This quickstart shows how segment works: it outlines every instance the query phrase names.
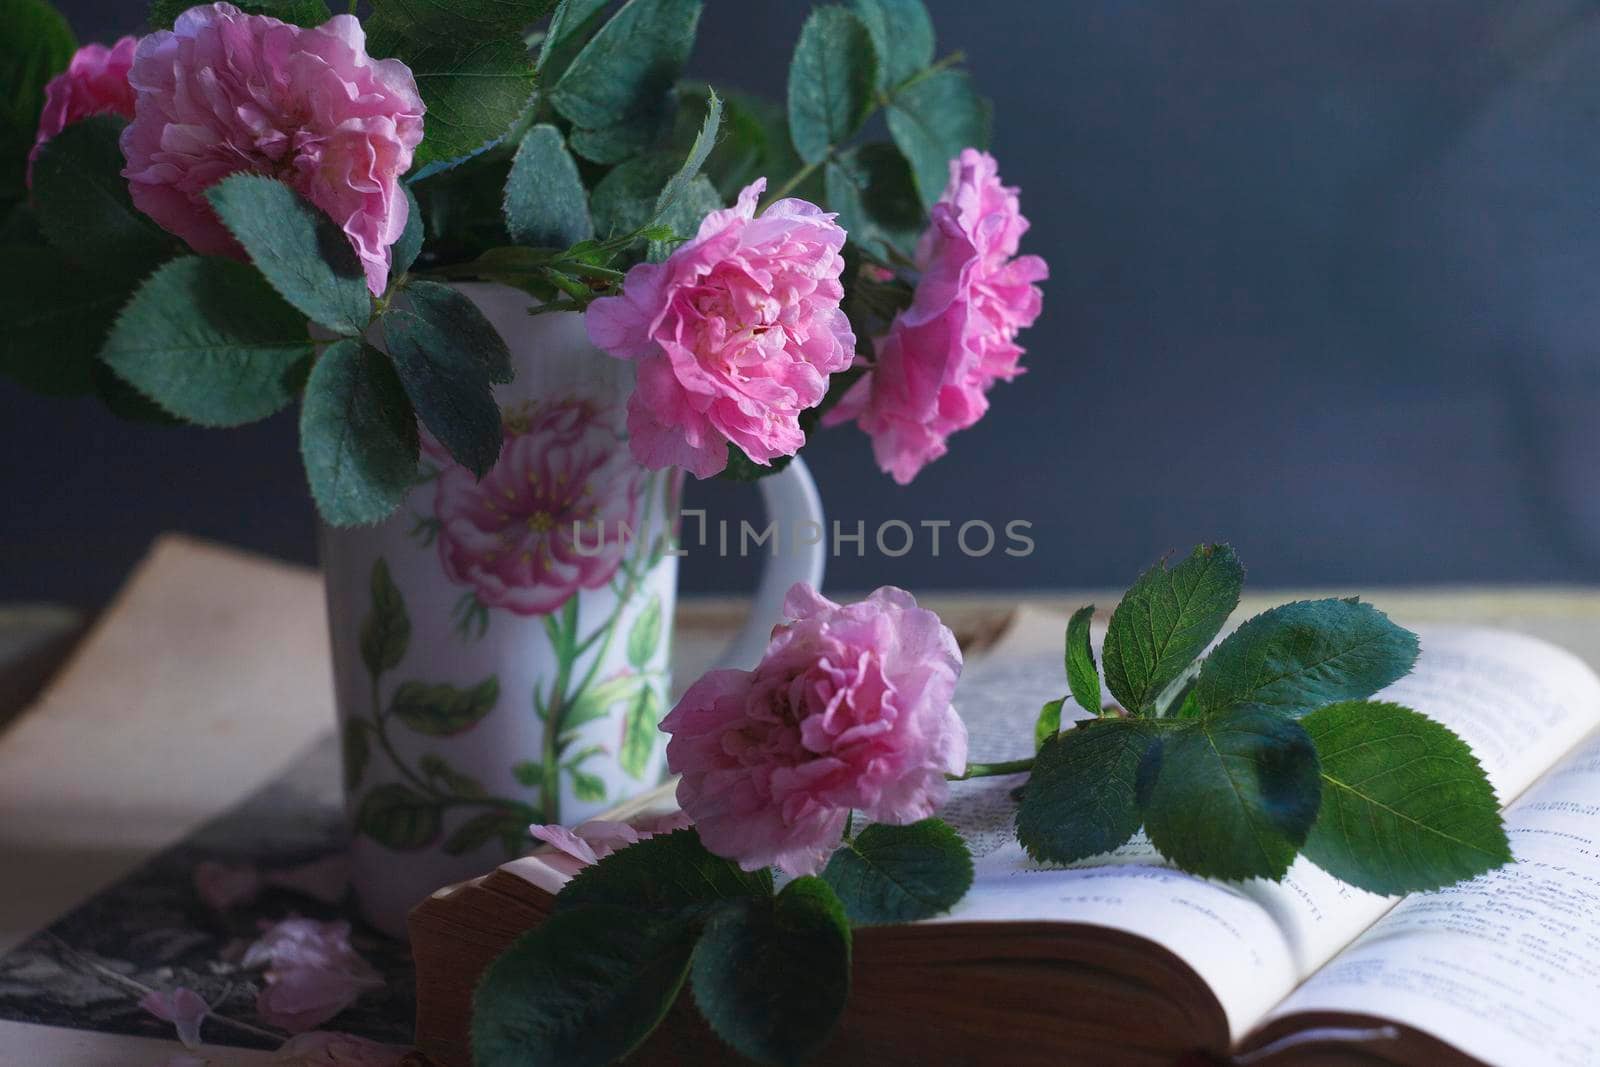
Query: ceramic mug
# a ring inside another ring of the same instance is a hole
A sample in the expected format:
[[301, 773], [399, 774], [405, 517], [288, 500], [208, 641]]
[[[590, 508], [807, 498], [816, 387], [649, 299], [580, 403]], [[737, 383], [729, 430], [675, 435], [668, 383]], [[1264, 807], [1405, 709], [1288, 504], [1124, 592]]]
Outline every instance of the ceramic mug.
[[[526, 850], [530, 822], [578, 823], [659, 782], [665, 750], [657, 724], [666, 711], [677, 570], [676, 529], [683, 472], [646, 470], [629, 453], [624, 420], [634, 367], [591, 346], [578, 314], [527, 315], [531, 299], [515, 289], [487, 284], [460, 284], [512, 349], [515, 379], [495, 389], [505, 433], [500, 459], [480, 481], [425, 436], [419, 481], [397, 513], [374, 527], [321, 530], [355, 888], [370, 922], [401, 937], [408, 909], [438, 887], [477, 875]], [[748, 668], [758, 659], [793, 581], [821, 582], [822, 539], [781, 535], [787, 530], [822, 529], [821, 502], [800, 460], [760, 483], [769, 518], [781, 534], [765, 568], [748, 621], [720, 663]]]

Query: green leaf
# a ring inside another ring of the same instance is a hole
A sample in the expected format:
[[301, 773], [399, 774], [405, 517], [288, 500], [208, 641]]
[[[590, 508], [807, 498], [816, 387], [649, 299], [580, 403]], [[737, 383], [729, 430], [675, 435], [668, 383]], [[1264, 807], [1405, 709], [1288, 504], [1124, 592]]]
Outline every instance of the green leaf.
[[370, 577], [371, 609], [363, 622], [360, 637], [361, 655], [369, 673], [374, 677], [397, 666], [407, 651], [411, 634], [411, 624], [404, 599], [393, 580], [386, 560], [380, 556], [374, 563]]
[[441, 849], [447, 854], [457, 856], [473, 853], [493, 841], [499, 841], [503, 847], [515, 840], [520, 846], [505, 849], [513, 858], [521, 852], [520, 841], [528, 836], [529, 820], [521, 813], [508, 810], [484, 812], [469, 819], [447, 837]]
[[435, 802], [403, 784], [391, 783], [376, 787], [363, 797], [357, 809], [356, 821], [357, 831], [396, 851], [415, 851], [428, 847], [439, 836], [442, 825], [442, 812]]
[[907, 826], [871, 825], [836, 850], [821, 877], [834, 889], [852, 923], [860, 925], [913, 922], [949, 911], [966, 893], [973, 881], [973, 862], [965, 841], [949, 826], [939, 819], [931, 818]]
[[1136, 788], [1140, 763], [1155, 740], [1156, 728], [1148, 721], [1133, 719], [1087, 720], [1047, 740], [1039, 752], [1016, 815], [1017, 838], [1030, 855], [1042, 862], [1069, 863], [1116, 849], [1127, 842], [1142, 824]]
[[1398, 626], [1370, 604], [1340, 599], [1295, 602], [1274, 608], [1250, 619], [1220, 643], [1203, 664], [1193, 696], [1202, 714], [1235, 707], [1261, 708], [1299, 716], [1330, 702], [1367, 698], [1408, 673], [1417, 659], [1417, 635]]
[[[302, 27], [317, 27], [329, 20], [331, 13], [325, 0], [235, 0], [235, 6], [247, 14], [265, 15]], [[170, 29], [178, 16], [195, 5], [194, 0], [154, 0], [146, 20], [152, 29]]]
[[624, 771], [636, 780], [643, 780], [656, 747], [662, 710], [660, 697], [654, 687], [646, 685], [641, 689], [626, 718], [619, 762]]
[[390, 285], [394, 285], [395, 281], [411, 269], [422, 250], [425, 238], [422, 211], [415, 195], [409, 185], [401, 184], [408, 206], [407, 222], [401, 236], [392, 247]]
[[25, 182], [26, 158], [34, 142], [44, 101], [44, 87], [50, 78], [66, 68], [78, 45], [65, 19], [48, 3], [38, 0], [0, 0], [0, 25], [6, 28], [0, 36], [0, 201], [24, 197], [26, 193]]
[[242, 173], [224, 179], [205, 193], [220, 220], [246, 250], [255, 266], [287, 301], [312, 320], [330, 330], [357, 337], [366, 329], [373, 309], [363, 269], [348, 238], [325, 213], [278, 180], [261, 175]]
[[345, 720], [342, 732], [341, 752], [343, 764], [345, 792], [353, 794], [358, 790], [370, 761], [371, 751], [368, 733], [373, 727], [367, 720], [353, 716]]
[[543, 767], [540, 763], [524, 760], [513, 765], [512, 770], [513, 776], [518, 783], [528, 788], [539, 788], [543, 780]]
[[533, 98], [537, 78], [521, 34], [409, 37], [382, 6], [368, 23], [368, 52], [375, 56], [394, 56], [410, 67], [426, 109], [425, 136], [414, 155], [413, 182], [461, 163], [501, 140], [521, 118]]
[[471, 1040], [474, 1067], [525, 1067], [533, 1063], [566, 1067], [603, 1067], [635, 1051], [664, 1018], [682, 988], [694, 946], [694, 929], [684, 922], [661, 922], [623, 907], [585, 907], [557, 914], [517, 940], [486, 971], [473, 1000]]
[[927, 219], [921, 208], [907, 161], [897, 148], [886, 143], [872, 143], [849, 150], [827, 164], [824, 173], [828, 208], [839, 213], [840, 222], [854, 242], [880, 258], [891, 248], [905, 255], [911, 254]]
[[537, 67], [542, 84], [552, 85], [558, 82], [581, 46], [587, 41], [604, 17], [604, 10], [611, 0], [561, 0], [552, 15], [541, 44]]
[[436, 36], [466, 39], [522, 32], [551, 10], [555, 0], [382, 0], [380, 7], [386, 20], [410, 37], [421, 40]]
[[676, 204], [687, 196], [691, 185], [698, 176], [716, 142], [721, 121], [722, 101], [714, 91], [708, 90], [706, 113], [701, 127], [682, 164], [663, 187], [655, 203], [652, 221], [661, 218]]
[[125, 164], [118, 140], [125, 123], [120, 117], [101, 115], [71, 124], [45, 145], [34, 167], [32, 195], [40, 226], [50, 243], [76, 262], [102, 273], [128, 277], [142, 275], [174, 250], [172, 239], [132, 205], [127, 182], [120, 174]]
[[668, 93], [659, 100], [657, 104], [613, 125], [599, 128], [573, 128], [568, 142], [575, 153], [590, 161], [602, 165], [616, 164], [654, 147], [671, 125], [676, 106], [674, 94]]
[[1036, 720], [1034, 733], [1036, 751], [1042, 748], [1047, 741], [1060, 732], [1062, 710], [1065, 698], [1059, 698], [1043, 704]]
[[931, 64], [934, 58], [935, 40], [933, 23], [922, 0], [849, 0], [850, 7], [869, 30], [879, 63], [878, 87], [887, 92]]
[[845, 1006], [850, 989], [851, 935], [844, 908], [825, 881], [810, 876], [795, 879], [775, 898], [754, 898], [742, 906], [720, 909], [708, 923], [694, 952], [690, 976], [695, 1002], [715, 1033], [742, 1055], [766, 1064], [796, 1065], [804, 1061], [826, 1044]]
[[592, 37], [549, 92], [550, 103], [560, 115], [586, 130], [600, 130], [657, 114], [662, 100], [675, 83], [691, 51], [702, 7], [700, 0], [631, 0]]
[[442, 757], [435, 753], [426, 753], [418, 760], [418, 769], [424, 777], [452, 796], [469, 799], [480, 799], [488, 796], [488, 791], [480, 780], [455, 768]]
[[569, 735], [583, 725], [606, 716], [613, 706], [625, 699], [631, 699], [646, 681], [636, 674], [624, 674], [586, 688], [575, 698], [562, 721], [562, 735]]
[[1303, 850], [1308, 858], [1337, 878], [1373, 893], [1392, 895], [1439, 889], [1511, 862], [1512, 857], [1494, 791], [1470, 747], [1446, 727], [1407, 707], [1383, 702], [1346, 701], [1320, 709], [1300, 720], [1319, 753], [1322, 781], [1322, 809]]
[[501, 416], [490, 382], [509, 380], [509, 351], [496, 331], [464, 295], [438, 283], [414, 281], [404, 290], [409, 300], [402, 306], [393, 305], [379, 318], [388, 351], [405, 390], [422, 421], [457, 461], [481, 478], [495, 465], [502, 442]]
[[47, 246], [0, 245], [0, 321], [6, 326], [0, 333], [0, 371], [36, 391], [52, 395], [70, 395], [87, 393], [94, 388], [96, 356], [115, 317], [129, 297], [131, 283], [73, 267], [61, 253]]
[[708, 852], [693, 829], [683, 829], [664, 835], [656, 835], [623, 849], [580, 871], [561, 891], [556, 900], [557, 912], [590, 904], [609, 905], [664, 915], [674, 915], [729, 899], [770, 896], [773, 882], [770, 870], [743, 872], [735, 863]]
[[989, 134], [989, 106], [973, 90], [966, 73], [944, 69], [899, 90], [892, 100], [886, 117], [891, 135], [910, 164], [923, 207], [930, 208], [942, 194], [949, 180], [949, 163], [966, 147], [986, 148]]
[[1097, 716], [1101, 709], [1101, 686], [1090, 639], [1090, 630], [1095, 608], [1088, 604], [1073, 614], [1069, 621], [1066, 632], [1065, 663], [1069, 687], [1074, 701], [1084, 710]]
[[1187, 872], [1221, 879], [1282, 878], [1315, 823], [1321, 794], [1317, 751], [1300, 723], [1266, 711], [1240, 710], [1183, 722], [1168, 730], [1149, 748], [1139, 769], [1138, 791], [1150, 840], [1163, 855]]
[[461, 688], [445, 683], [405, 682], [397, 688], [391, 699], [390, 712], [414, 731], [431, 736], [452, 736], [471, 728], [492, 711], [499, 697], [499, 684], [497, 676], [492, 675], [471, 688]]
[[571, 773], [575, 797], [581, 802], [588, 803], [603, 803], [606, 799], [606, 787], [603, 779], [589, 772], [573, 769]]
[[594, 236], [587, 196], [576, 165], [566, 148], [560, 132], [553, 126], [541, 124], [532, 127], [524, 137], [514, 159], [506, 185], [503, 207], [508, 232], [515, 243], [537, 247], [565, 248]]
[[236, 426], [266, 417], [286, 406], [298, 391], [313, 351], [304, 318], [281, 298], [252, 266], [229, 259], [188, 256], [166, 263], [142, 285], [118, 317], [99, 356], [123, 378], [173, 415], [204, 426]]
[[121, 378], [106, 364], [96, 359], [89, 371], [96, 395], [112, 414], [121, 420], [162, 426], [182, 426], [182, 421], [168, 413]]
[[300, 449], [312, 492], [322, 518], [335, 527], [379, 522], [395, 510], [415, 483], [419, 456], [419, 441], [415, 415], [391, 364], [381, 353], [357, 340], [342, 340], [323, 350], [307, 382], [300, 421]]
[[859, 129], [871, 109], [877, 78], [877, 60], [868, 27], [858, 17], [843, 7], [829, 6], [814, 9], [802, 28], [789, 68], [787, 100], [789, 127], [795, 149], [805, 163], [817, 163], [827, 156], [832, 147], [843, 143]]
[[1181, 675], [1215, 637], [1238, 602], [1243, 583], [1244, 569], [1228, 545], [1203, 545], [1170, 571], [1163, 559], [1141, 576], [1113, 611], [1103, 650], [1105, 677], [1108, 688], [1128, 712], [1147, 711], [1166, 686]]
[[[767, 100], [737, 92], [721, 94], [724, 106], [719, 138], [706, 162], [703, 173], [710, 178], [723, 201], [732, 201], [743, 187], [765, 175], [776, 186], [787, 176], [799, 170], [803, 164], [792, 150], [784, 108]], [[688, 121], [699, 114], [698, 109], [680, 108], [672, 143], [685, 149], [698, 134], [698, 125]], [[708, 97], [710, 88], [693, 84], [678, 86], [679, 97], [686, 101], [700, 101]]]
[[627, 661], [637, 670], [644, 670], [655, 655], [660, 645], [663, 618], [660, 594], [652, 594], [646, 604], [629, 629], [627, 644]]

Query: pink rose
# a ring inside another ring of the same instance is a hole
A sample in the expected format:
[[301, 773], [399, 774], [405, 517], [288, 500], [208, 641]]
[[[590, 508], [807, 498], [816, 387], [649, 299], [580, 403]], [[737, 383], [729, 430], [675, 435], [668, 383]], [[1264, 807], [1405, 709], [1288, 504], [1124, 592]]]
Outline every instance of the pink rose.
[[366, 54], [364, 33], [356, 17], [338, 14], [318, 28], [305, 29], [219, 3], [184, 11], [171, 31], [154, 32], [138, 43], [130, 78], [137, 95], [136, 114], [120, 139], [134, 204], [202, 254], [244, 255], [204, 198], [205, 190], [231, 174], [244, 171], [279, 177], [328, 214], [347, 234], [364, 268], [370, 290], [380, 295], [387, 285], [391, 245], [403, 232], [409, 207], [399, 183], [423, 134], [423, 106], [410, 70], [396, 59], [374, 60]]
[[142, 1008], [157, 1018], [174, 1024], [179, 1039], [184, 1046], [191, 1049], [199, 1046], [201, 1024], [210, 1010], [205, 1000], [196, 993], [186, 987], [179, 986], [170, 992], [149, 991], [138, 1001]]
[[856, 341], [841, 307], [844, 231], [818, 207], [799, 199], [778, 200], [757, 217], [755, 208], [766, 181], [760, 178], [742, 191], [735, 207], [707, 214], [695, 238], [678, 248], [663, 264], [642, 263], [628, 271], [622, 295], [594, 300], [585, 320], [591, 342], [616, 357], [637, 362], [637, 384], [628, 406], [629, 445], [640, 462], [651, 468], [684, 467], [704, 479], [725, 468], [729, 441], [760, 465], [796, 453], [804, 441], [798, 416], [824, 398], [828, 376], [849, 366]]
[[547, 614], [557, 609], [579, 590], [603, 587], [615, 573], [633, 538], [643, 535], [637, 527], [644, 473], [625, 451], [618, 415], [587, 400], [570, 399], [551, 403], [533, 403], [504, 415], [504, 441], [498, 462], [481, 482], [459, 464], [447, 463], [439, 476], [434, 510], [440, 525], [437, 550], [451, 580], [474, 587], [479, 602], [523, 615]]
[[321, 1031], [301, 1034], [292, 1038], [279, 1048], [273, 1062], [287, 1064], [293, 1067], [399, 1067], [409, 1052], [406, 1048], [376, 1042], [349, 1034]]
[[26, 182], [31, 187], [33, 166], [44, 145], [69, 125], [88, 117], [107, 113], [132, 118], [135, 112], [134, 93], [128, 79], [137, 43], [137, 38], [126, 36], [109, 48], [99, 44], [86, 44], [74, 54], [66, 70], [51, 79], [45, 86], [45, 102], [40, 117], [36, 140], [28, 158]]
[[672, 736], [667, 748], [668, 767], [683, 776], [676, 794], [707, 848], [751, 870], [774, 864], [795, 875], [817, 873], [840, 842], [848, 813], [854, 808], [876, 822], [907, 824], [930, 816], [947, 797], [946, 775], [962, 772], [966, 764], [967, 730], [950, 703], [963, 660], [952, 632], [904, 591], [884, 586], [862, 602], [840, 607], [801, 582], [790, 590], [784, 610], [794, 621], [777, 627], [763, 659], [754, 671], [713, 670], [688, 690], [660, 727]]
[[572, 828], [552, 824], [531, 826], [530, 831], [533, 837], [547, 845], [553, 850], [539, 855], [539, 859], [551, 868], [568, 877], [627, 846], [657, 835], [688, 827], [692, 822], [686, 814], [682, 812], [635, 820], [630, 823], [601, 820], [591, 820]]
[[295, 1033], [312, 1029], [342, 1012], [366, 992], [383, 987], [382, 977], [354, 949], [349, 938], [349, 922], [325, 922], [293, 917], [267, 927], [261, 938], [247, 949], [240, 965], [247, 969], [265, 966], [264, 985], [257, 997], [256, 1012], [270, 1024]]
[[1049, 274], [1043, 258], [1015, 254], [1029, 222], [1020, 214], [1016, 188], [1001, 185], [994, 158], [969, 147], [951, 165], [951, 182], [931, 213], [931, 225], [918, 244], [917, 263], [923, 272], [911, 306], [896, 317], [887, 335], [873, 340], [877, 359], [870, 371], [823, 420], [829, 427], [854, 419], [872, 438], [877, 464], [900, 484], [908, 484], [923, 466], [945, 454], [947, 436], [975, 424], [988, 409], [987, 393], [996, 381], [1016, 377], [1023, 349], [1014, 342], [1019, 331], [1036, 321], [1043, 297], [1036, 284]]

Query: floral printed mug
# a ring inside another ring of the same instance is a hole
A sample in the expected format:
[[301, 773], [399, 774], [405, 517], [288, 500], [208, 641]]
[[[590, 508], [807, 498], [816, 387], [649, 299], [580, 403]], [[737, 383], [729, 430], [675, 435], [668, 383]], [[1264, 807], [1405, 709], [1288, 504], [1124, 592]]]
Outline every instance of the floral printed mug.
[[[527, 847], [529, 823], [580, 822], [658, 782], [664, 770], [658, 723], [667, 710], [668, 670], [677, 570], [675, 542], [682, 471], [648, 471], [628, 451], [624, 412], [634, 368], [591, 347], [578, 314], [527, 315], [530, 298], [515, 289], [485, 284], [462, 285], [511, 347], [517, 377], [497, 390], [505, 436], [498, 464], [480, 481], [425, 437], [419, 482], [397, 513], [379, 526], [321, 531], [356, 889], [367, 917], [381, 929], [402, 937], [408, 908], [442, 885], [477, 875]], [[757, 660], [791, 583], [821, 583], [822, 547], [794, 543], [769, 558], [748, 622], [723, 658], [724, 665], [749, 667]], [[769, 515], [784, 531], [823, 521], [816, 489], [799, 459], [760, 483]]]

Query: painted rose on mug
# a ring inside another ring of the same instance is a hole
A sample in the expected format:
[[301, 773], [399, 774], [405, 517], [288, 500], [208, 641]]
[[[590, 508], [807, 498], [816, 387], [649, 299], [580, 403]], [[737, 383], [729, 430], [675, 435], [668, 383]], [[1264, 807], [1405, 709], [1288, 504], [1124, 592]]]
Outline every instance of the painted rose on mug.
[[[504, 442], [498, 464], [479, 482], [467, 469], [447, 460], [440, 474], [435, 501], [440, 561], [451, 580], [471, 587], [480, 603], [527, 616], [554, 612], [580, 589], [597, 589], [612, 579], [639, 530], [639, 507], [646, 474], [630, 456], [618, 412], [589, 399], [571, 398], [555, 402], [531, 402], [503, 413]], [[427, 450], [436, 457], [446, 456], [431, 440]]]

